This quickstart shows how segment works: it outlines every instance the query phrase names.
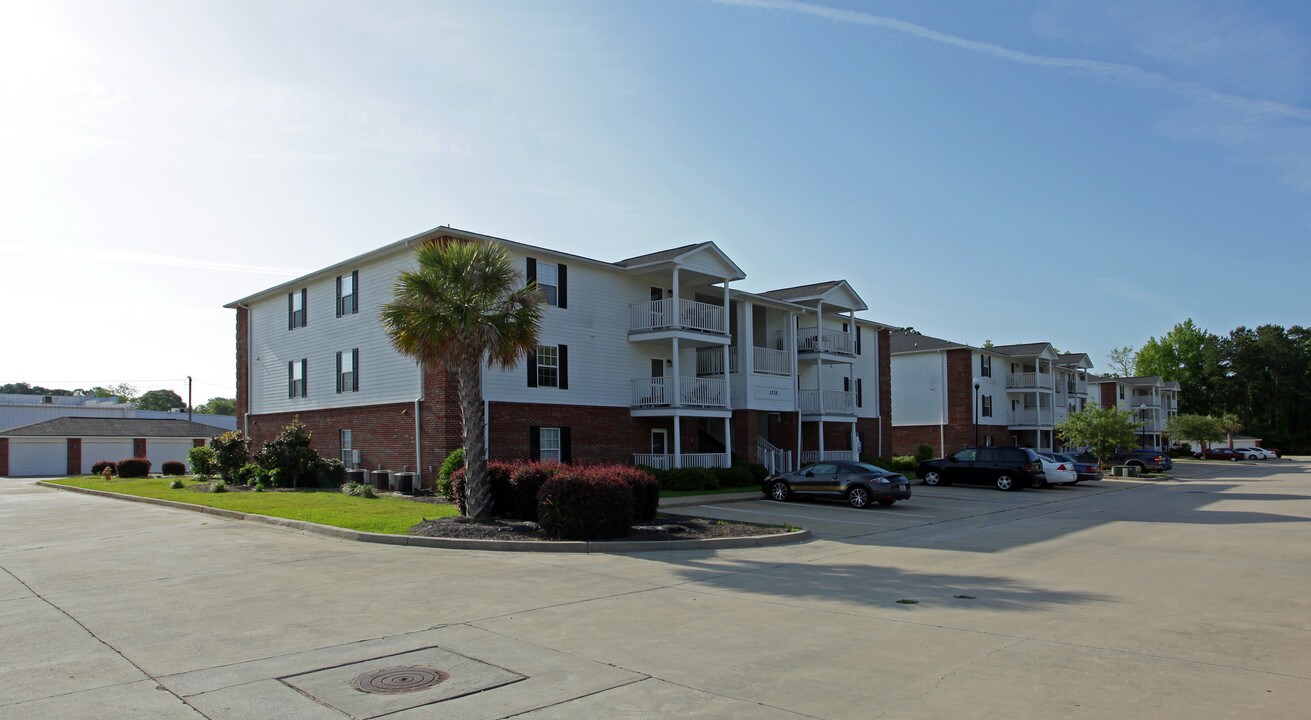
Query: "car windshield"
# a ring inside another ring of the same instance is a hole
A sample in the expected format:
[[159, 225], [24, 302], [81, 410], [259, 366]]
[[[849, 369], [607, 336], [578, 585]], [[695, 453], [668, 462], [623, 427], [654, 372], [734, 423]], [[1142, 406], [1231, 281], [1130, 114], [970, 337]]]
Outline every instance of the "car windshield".
[[877, 466], [868, 463], [860, 462], [847, 463], [849, 467], [860, 471], [878, 474], [888, 474], [889, 471], [883, 469]]
[[1064, 454], [1052, 454], [1051, 457], [1060, 462], [1067, 462], [1071, 463], [1075, 462], [1075, 459], [1068, 455]]

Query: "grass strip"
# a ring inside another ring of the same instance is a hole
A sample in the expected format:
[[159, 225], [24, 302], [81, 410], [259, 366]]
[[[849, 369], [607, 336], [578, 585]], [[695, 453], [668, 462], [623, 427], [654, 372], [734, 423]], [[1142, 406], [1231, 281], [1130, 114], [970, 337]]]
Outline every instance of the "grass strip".
[[316, 523], [360, 531], [405, 535], [413, 525], [425, 520], [455, 515], [459, 512], [455, 505], [423, 503], [392, 497], [369, 499], [349, 496], [336, 490], [319, 489], [314, 490], [210, 493], [191, 489], [198, 483], [185, 477], [183, 489], [169, 489], [170, 478], [115, 479], [107, 482], [100, 476], [84, 476], [48, 482], [55, 484], [172, 501]]

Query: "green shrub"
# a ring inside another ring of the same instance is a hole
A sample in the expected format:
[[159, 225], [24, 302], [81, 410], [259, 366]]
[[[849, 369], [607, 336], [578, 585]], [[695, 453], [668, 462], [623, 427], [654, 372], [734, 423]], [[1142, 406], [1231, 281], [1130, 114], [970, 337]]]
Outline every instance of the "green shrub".
[[252, 463], [248, 463], [239, 469], [232, 480], [233, 484], [249, 485], [252, 486], [258, 484], [268, 484], [269, 476], [269, 471], [259, 465]]
[[136, 457], [128, 459], [120, 460], [116, 466], [116, 474], [122, 478], [132, 478], [147, 477], [151, 467], [151, 461], [146, 458]]
[[728, 468], [716, 468], [712, 470], [719, 487], [724, 488], [747, 487], [758, 485], [760, 481], [756, 479], [750, 471], [741, 465], [736, 465]]
[[627, 535], [633, 519], [634, 500], [632, 491], [627, 483], [602, 477], [592, 471], [574, 474], [564, 474], [549, 478], [539, 492], [538, 521], [544, 532], [559, 539], [586, 540], [619, 537]]
[[918, 462], [914, 456], [893, 456], [890, 463], [891, 467], [888, 469], [899, 472], [902, 472], [914, 470], [917, 466]]
[[228, 491], [227, 484], [221, 479], [214, 482], [209, 488], [209, 492], [214, 493], [223, 493]]
[[892, 463], [890, 460], [880, 457], [872, 456], [861, 457], [861, 462], [872, 465], [887, 470], [893, 470]]
[[660, 481], [662, 490], [681, 491], [714, 490], [719, 488], [719, 479], [712, 470], [704, 468], [678, 468], [666, 471]]
[[441, 465], [439, 471], [436, 489], [439, 494], [450, 500], [454, 500], [451, 484], [451, 476], [456, 470], [465, 467], [465, 454], [463, 448], [457, 448], [449, 453]]
[[215, 454], [215, 469], [225, 482], [235, 483], [239, 481], [238, 473], [249, 461], [248, 440], [240, 431], [231, 431], [211, 439], [210, 446]]
[[277, 471], [276, 475], [270, 474], [275, 485], [295, 487], [314, 482], [316, 469], [322, 461], [320, 457], [311, 447], [312, 435], [298, 418], [293, 418], [292, 422], [285, 426], [274, 439], [266, 442], [254, 456], [254, 462], [269, 471]]
[[170, 489], [181, 489], [185, 486], [182, 480], [178, 478], [174, 478], [169, 485]]
[[256, 482], [253, 486], [253, 492], [264, 492], [266, 489], [266, 485], [262, 482]]
[[348, 495], [370, 499], [374, 499], [377, 497], [371, 485], [363, 483], [346, 483], [341, 486], [342, 492]]
[[745, 463], [740, 465], [735, 465], [735, 467], [740, 467], [744, 468], [751, 474], [754, 484], [758, 484], [770, 475], [768, 469], [765, 465], [758, 463]]
[[[508, 517], [513, 515], [514, 501], [509, 479], [516, 464], [499, 461], [490, 461], [487, 465], [487, 480], [490, 484], [491, 500], [491, 515], [499, 517]], [[467, 468], [461, 467], [452, 473], [451, 480], [452, 498], [462, 515], [467, 515], [465, 472]]]
[[320, 460], [315, 469], [315, 477], [317, 487], [325, 488], [338, 487], [346, 481], [346, 469], [343, 463], [334, 457]]
[[931, 445], [922, 442], [921, 444], [917, 445], [914, 457], [917, 462], [934, 459], [935, 453]]
[[162, 474], [166, 476], [173, 476], [185, 474], [186, 470], [185, 464], [179, 461], [165, 461], [162, 466]]
[[110, 469], [112, 476], [116, 471], [116, 462], [106, 460], [102, 460], [94, 463], [91, 467], [92, 474], [101, 476], [106, 468]]
[[213, 448], [205, 445], [191, 448], [188, 452], [188, 459], [193, 474], [199, 477], [207, 477], [217, 473], [216, 454]]

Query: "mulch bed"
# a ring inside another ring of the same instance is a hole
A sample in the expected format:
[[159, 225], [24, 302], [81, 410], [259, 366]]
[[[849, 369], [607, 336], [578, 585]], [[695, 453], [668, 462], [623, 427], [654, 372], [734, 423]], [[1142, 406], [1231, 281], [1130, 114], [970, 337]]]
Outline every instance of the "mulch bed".
[[[661, 541], [769, 535], [784, 532], [784, 527], [661, 514], [653, 522], [634, 525], [628, 535], [611, 539], [617, 541]], [[498, 519], [481, 524], [465, 517], [448, 517], [434, 520], [425, 520], [410, 529], [410, 535], [463, 539], [532, 540], [550, 542], [556, 539], [543, 533], [536, 522]]]

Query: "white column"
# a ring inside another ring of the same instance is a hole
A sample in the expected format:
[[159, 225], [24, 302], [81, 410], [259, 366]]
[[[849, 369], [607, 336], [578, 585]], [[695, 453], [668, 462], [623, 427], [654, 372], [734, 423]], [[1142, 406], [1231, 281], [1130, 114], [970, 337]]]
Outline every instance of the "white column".
[[681, 418], [676, 414], [673, 419], [673, 430], [674, 434], [673, 443], [673, 450], [674, 454], [673, 461], [673, 467], [677, 468], [681, 468]]
[[730, 467], [731, 465], [732, 439], [731, 430], [731, 416], [724, 418], [725, 451], [729, 465]]
[[674, 316], [672, 326], [677, 329], [682, 327], [681, 305], [679, 268], [675, 265], [672, 275], [673, 310]]
[[818, 406], [819, 414], [823, 415], [826, 409], [824, 399], [824, 380], [823, 371], [824, 363], [822, 357], [818, 357], [816, 362], [818, 390]]
[[853, 308], [848, 314], [849, 321], [848, 324], [848, 338], [852, 353], [854, 354], [855, 350], [855, 337], [856, 329], [855, 312]]
[[860, 460], [859, 452], [857, 452], [857, 423], [851, 423], [850, 442], [849, 446], [853, 455], [853, 458], [856, 462]]
[[[743, 356], [741, 367], [749, 386], [751, 375], [754, 371], [754, 327], [753, 312], [754, 306], [747, 300], [742, 305], [742, 322], [743, 330], [740, 336], [739, 346]], [[749, 387], [747, 396], [750, 397]]]
[[671, 406], [676, 407], [681, 406], [681, 373], [680, 340], [677, 336], [672, 339], [673, 362], [672, 397], [669, 399]]
[[825, 443], [824, 445], [824, 422], [821, 418], [818, 423], [818, 448], [821, 460], [824, 460]]
[[[730, 409], [733, 407], [731, 400], [731, 345], [727, 344], [723, 346], [723, 361], [725, 389], [725, 397], [726, 407]], [[730, 316], [729, 307], [730, 303], [729, 280], [725, 277], [723, 297], [724, 298], [725, 326], [729, 331], [731, 336], [732, 329], [728, 324]]]

